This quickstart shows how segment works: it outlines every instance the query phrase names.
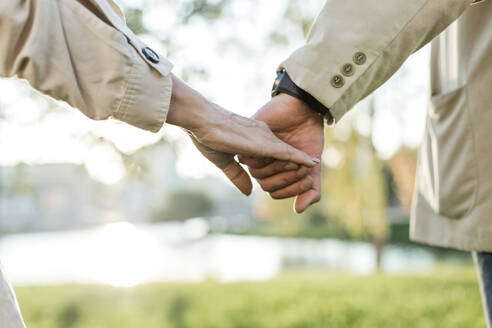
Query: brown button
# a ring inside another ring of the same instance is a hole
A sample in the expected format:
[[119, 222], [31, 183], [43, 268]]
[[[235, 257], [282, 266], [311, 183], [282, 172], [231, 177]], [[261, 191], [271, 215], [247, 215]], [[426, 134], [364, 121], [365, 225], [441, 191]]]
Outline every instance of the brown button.
[[333, 87], [337, 88], [341, 88], [344, 84], [344, 80], [342, 76], [340, 75], [336, 75], [331, 79], [331, 83]]
[[349, 63], [348, 63], [342, 66], [341, 73], [345, 76], [352, 76], [354, 74], [355, 70], [353, 65]]
[[354, 63], [358, 65], [363, 65], [366, 61], [366, 55], [362, 52], [358, 52], [354, 54], [353, 59]]

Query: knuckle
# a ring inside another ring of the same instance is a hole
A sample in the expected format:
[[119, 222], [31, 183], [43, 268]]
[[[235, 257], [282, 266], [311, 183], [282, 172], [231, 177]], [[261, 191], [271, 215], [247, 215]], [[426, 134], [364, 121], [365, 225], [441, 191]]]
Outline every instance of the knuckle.
[[241, 169], [239, 169], [233, 164], [228, 164], [223, 170], [224, 173], [232, 180], [234, 180], [238, 178], [242, 173]]
[[255, 179], [261, 178], [261, 174], [258, 173], [258, 170], [257, 170], [250, 168], [249, 167], [249, 172], [253, 178], [257, 178]]
[[263, 181], [259, 180], [258, 183], [259, 181], [260, 186], [262, 189], [263, 190], [267, 192], [272, 192], [276, 190], [270, 185], [271, 184], [266, 183]]
[[289, 176], [283, 176], [281, 180], [281, 184], [285, 186], [288, 185], [293, 182], [293, 179]]
[[286, 162], [284, 161], [276, 161], [274, 167], [273, 167], [275, 171], [279, 171], [283, 170], [284, 167]]
[[302, 166], [297, 172], [297, 176], [302, 177], [304, 177], [308, 175], [310, 171], [306, 166]]
[[257, 174], [259, 175], [268, 176], [270, 170], [268, 166], [257, 170]]
[[223, 172], [227, 175], [229, 175], [231, 173], [232, 169], [232, 165], [229, 163], [226, 164], [222, 166], [224, 167], [221, 168]]
[[242, 175], [242, 171], [238, 170], [236, 171], [232, 173], [231, 173], [230, 177], [232, 180], [236, 180], [237, 179]]

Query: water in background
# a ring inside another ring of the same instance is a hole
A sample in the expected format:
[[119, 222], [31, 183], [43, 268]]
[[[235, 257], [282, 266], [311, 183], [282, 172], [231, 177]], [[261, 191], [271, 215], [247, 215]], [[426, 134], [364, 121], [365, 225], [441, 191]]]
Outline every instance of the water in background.
[[[175, 281], [198, 282], [207, 279], [215, 279], [221, 282], [248, 281], [259, 281], [271, 279], [283, 270], [291, 268], [314, 268], [335, 270], [358, 274], [370, 274], [376, 270], [374, 248], [368, 243], [324, 239], [320, 240], [226, 235], [209, 235], [207, 222], [200, 219], [193, 219], [183, 223], [170, 223], [147, 225], [136, 225], [121, 222], [86, 230], [67, 232], [25, 234], [6, 236], [0, 240], [0, 256], [3, 270], [12, 282], [17, 285], [30, 284], [101, 283], [117, 286], [129, 286], [156, 281]], [[383, 253], [382, 270], [391, 274], [427, 272], [433, 269], [437, 263], [437, 259], [433, 253], [419, 248], [388, 246]]]

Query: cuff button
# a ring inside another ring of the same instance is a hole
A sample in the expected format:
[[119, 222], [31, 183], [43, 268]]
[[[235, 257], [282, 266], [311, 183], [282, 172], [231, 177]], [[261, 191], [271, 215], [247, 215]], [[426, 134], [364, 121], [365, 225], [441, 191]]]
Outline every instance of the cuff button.
[[340, 88], [343, 87], [344, 83], [345, 83], [343, 77], [340, 75], [336, 75], [332, 77], [331, 82], [332, 86], [336, 88]]
[[354, 54], [353, 59], [354, 63], [358, 65], [363, 65], [366, 61], [366, 55], [362, 52], [358, 52]]
[[352, 64], [348, 63], [342, 66], [341, 72], [343, 75], [348, 77], [353, 75], [355, 71], [354, 66]]
[[155, 64], [159, 63], [160, 62], [160, 58], [158, 54], [155, 51], [148, 47], [146, 47], [142, 49], [142, 52], [147, 59], [151, 62]]

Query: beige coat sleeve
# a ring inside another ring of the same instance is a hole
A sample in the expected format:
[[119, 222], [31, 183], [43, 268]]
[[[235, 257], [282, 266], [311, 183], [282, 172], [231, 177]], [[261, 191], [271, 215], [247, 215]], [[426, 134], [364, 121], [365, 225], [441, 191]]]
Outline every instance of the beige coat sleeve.
[[155, 132], [159, 130], [166, 119], [170, 101], [172, 85], [170, 74], [172, 66], [165, 58], [160, 57], [158, 62], [148, 55], [145, 44], [132, 33], [126, 25], [122, 13], [112, 0], [1, 0], [0, 5], [0, 77], [18, 77], [27, 80], [33, 88], [58, 100], [64, 101], [76, 108], [92, 119], [100, 120], [112, 117], [140, 128]]
[[281, 66], [285, 68], [294, 82], [329, 108], [336, 121], [340, 120], [347, 111], [391, 77], [408, 57], [431, 40], [462, 14], [462, 12], [474, 1], [470, 0], [351, 0], [327, 0], [325, 5], [310, 32], [306, 44], [294, 52]]

